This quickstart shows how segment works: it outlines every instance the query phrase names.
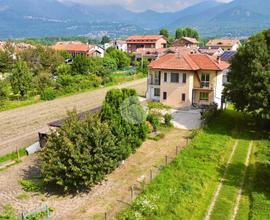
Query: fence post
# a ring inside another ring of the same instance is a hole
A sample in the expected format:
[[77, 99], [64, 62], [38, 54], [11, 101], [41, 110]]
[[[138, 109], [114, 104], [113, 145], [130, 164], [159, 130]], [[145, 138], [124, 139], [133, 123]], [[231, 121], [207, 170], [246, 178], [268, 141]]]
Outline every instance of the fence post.
[[24, 213], [22, 213], [22, 220], [26, 220]]
[[154, 170], [150, 169], [150, 182], [152, 182], [153, 178], [153, 171]]
[[104, 216], [104, 220], [107, 220], [107, 212], [105, 212]]
[[134, 193], [134, 185], [132, 185], [131, 188], [131, 201], [133, 201]]
[[16, 147], [17, 159], [18, 160], [20, 160], [20, 156], [19, 152], [18, 147]]
[[177, 144], [176, 149], [176, 157], [178, 155], [179, 151], [179, 146]]
[[168, 163], [168, 156], [166, 154], [165, 159], [165, 164], [167, 167]]
[[47, 217], [48, 219], [50, 216], [49, 209], [47, 204], [45, 204], [45, 209]]

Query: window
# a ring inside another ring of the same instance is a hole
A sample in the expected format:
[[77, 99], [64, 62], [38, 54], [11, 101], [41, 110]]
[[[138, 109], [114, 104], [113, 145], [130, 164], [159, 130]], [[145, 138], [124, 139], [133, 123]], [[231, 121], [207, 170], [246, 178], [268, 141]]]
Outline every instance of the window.
[[209, 93], [203, 92], [201, 92], [200, 95], [200, 100], [204, 101], [208, 101], [209, 99]]
[[164, 73], [164, 82], [167, 82], [167, 73]]
[[167, 100], [167, 92], [163, 92], [163, 100]]
[[186, 94], [184, 92], [182, 95], [182, 101], [185, 102], [186, 98]]
[[202, 74], [201, 77], [201, 83], [202, 85], [200, 86], [205, 87], [209, 87], [210, 81], [210, 75], [208, 74]]
[[179, 74], [177, 73], [171, 73], [171, 82], [174, 83], [179, 83]]
[[154, 91], [154, 96], [159, 97], [160, 95], [160, 89], [159, 88], [155, 88]]
[[182, 83], [186, 83], [186, 73], [183, 73]]

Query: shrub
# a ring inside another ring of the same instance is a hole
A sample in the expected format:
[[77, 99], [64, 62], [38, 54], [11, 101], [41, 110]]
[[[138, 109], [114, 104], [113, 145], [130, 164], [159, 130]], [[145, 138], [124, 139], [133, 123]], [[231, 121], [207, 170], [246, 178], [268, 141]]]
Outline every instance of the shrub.
[[147, 117], [147, 121], [150, 122], [154, 129], [154, 131], [158, 131], [157, 130], [160, 124], [160, 120], [159, 117], [154, 114], [149, 114]]
[[171, 127], [172, 125], [171, 121], [172, 119], [172, 115], [168, 113], [167, 112], [164, 116], [164, 123], [166, 127]]
[[8, 97], [10, 94], [10, 87], [9, 87], [10, 85], [8, 81], [6, 80], [1, 80], [0, 78], [0, 101], [2, 101], [8, 99]]
[[52, 100], [56, 98], [56, 93], [53, 88], [49, 87], [47, 88], [46, 88], [42, 91], [40, 96], [41, 100], [47, 101]]
[[156, 102], [148, 102], [148, 107], [150, 110], [153, 109], [162, 109], [160, 110], [165, 109], [170, 109], [170, 107], [166, 105], [162, 104], [164, 103]]
[[45, 184], [49, 186], [52, 185], [65, 192], [80, 191], [92, 186], [102, 181], [106, 174], [110, 173], [118, 164], [118, 160], [117, 149], [115, 145], [115, 138], [111, 132], [109, 125], [99, 119], [98, 115], [87, 115], [85, 121], [80, 121], [75, 111], [69, 114], [69, 117], [61, 128], [54, 132], [49, 136], [47, 145], [40, 155], [42, 177]]
[[16, 214], [13, 207], [9, 204], [7, 206], [6, 204], [3, 208], [3, 212], [1, 213], [0, 214], [0, 219], [15, 220], [17, 219]]

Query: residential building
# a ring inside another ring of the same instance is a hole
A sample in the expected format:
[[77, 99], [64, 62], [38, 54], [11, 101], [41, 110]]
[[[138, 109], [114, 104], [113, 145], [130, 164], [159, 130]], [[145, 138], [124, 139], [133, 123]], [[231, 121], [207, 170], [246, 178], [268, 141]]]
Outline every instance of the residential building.
[[68, 41], [66, 42], [57, 42], [54, 46], [53, 44], [52, 48], [59, 51], [66, 51], [72, 55], [72, 57], [76, 57], [78, 55], [91, 56], [95, 56], [104, 57], [104, 53], [105, 53], [104, 49], [98, 46], [94, 45], [86, 44], [76, 41]]
[[228, 62], [230, 62], [232, 58], [233, 58], [236, 53], [236, 51], [225, 51], [224, 53], [220, 55], [220, 59], [223, 61]]
[[199, 41], [198, 43], [197, 39], [188, 37], [183, 37], [179, 39], [178, 39], [173, 42], [173, 47], [181, 47], [194, 48], [198, 48]]
[[218, 47], [200, 47], [198, 50], [200, 53], [205, 54], [212, 56], [221, 56], [224, 52], [222, 48]]
[[157, 49], [153, 48], [138, 48], [135, 53], [135, 59], [138, 61], [142, 59], [143, 58], [151, 62], [152, 61], [168, 53], [173, 53], [178, 52], [182, 54], [191, 54], [198, 53], [198, 50], [194, 48], [180, 47], [171, 47], [169, 48], [161, 48]]
[[124, 40], [115, 40], [111, 41], [109, 43], [105, 43], [104, 46], [105, 50], [107, 50], [109, 48], [114, 48], [120, 50], [124, 52], [127, 52], [127, 42]]
[[241, 44], [241, 42], [239, 40], [235, 39], [213, 39], [209, 41], [206, 45], [206, 46], [211, 48], [214, 47], [219, 47], [223, 49], [225, 51], [237, 51]]
[[184, 107], [208, 105], [212, 103], [217, 103], [220, 108], [222, 105], [222, 95], [224, 78], [229, 68], [229, 64], [218, 59], [205, 54], [191, 54], [169, 53], [150, 63], [149, 68], [147, 98], [153, 101], [157, 101], [178, 108]]
[[167, 40], [161, 35], [146, 35], [144, 36], [130, 36], [127, 40], [127, 47], [128, 53], [134, 53], [139, 48], [147, 48], [147, 49], [151, 48], [155, 49], [166, 48], [167, 46]]

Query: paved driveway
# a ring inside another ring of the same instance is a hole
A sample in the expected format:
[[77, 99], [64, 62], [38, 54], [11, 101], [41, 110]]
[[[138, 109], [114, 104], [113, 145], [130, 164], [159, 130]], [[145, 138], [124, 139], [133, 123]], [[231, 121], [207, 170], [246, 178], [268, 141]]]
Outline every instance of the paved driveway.
[[185, 129], [189, 130], [199, 128], [201, 124], [201, 117], [200, 110], [172, 110], [173, 122], [173, 123], [176, 128]]

